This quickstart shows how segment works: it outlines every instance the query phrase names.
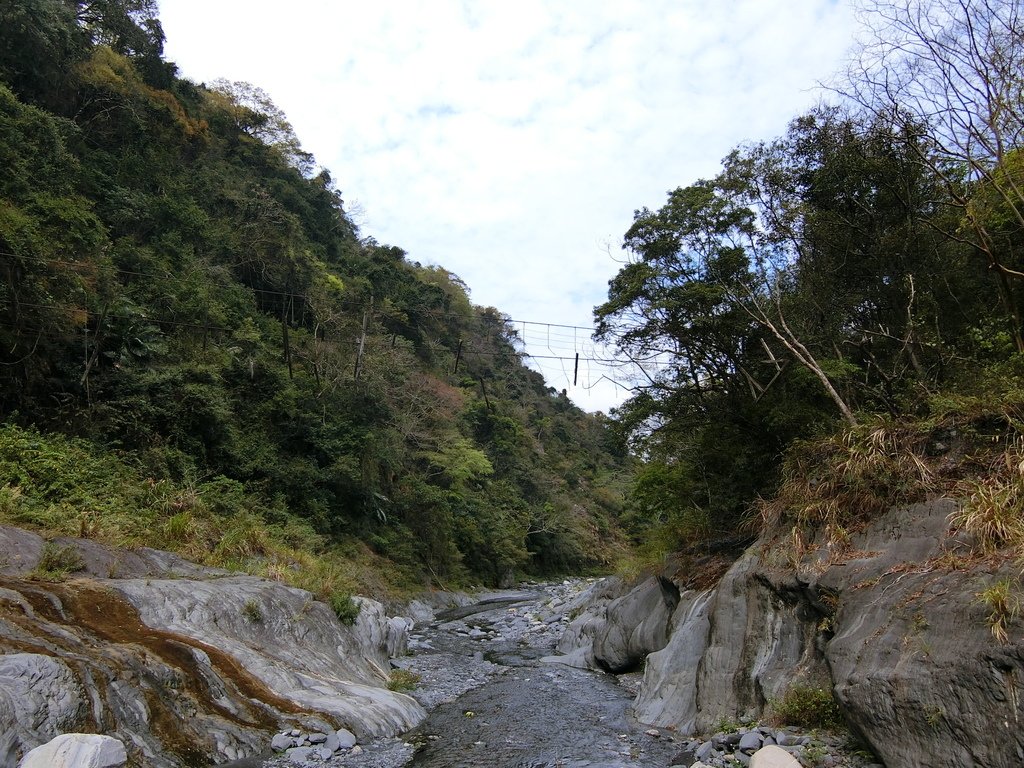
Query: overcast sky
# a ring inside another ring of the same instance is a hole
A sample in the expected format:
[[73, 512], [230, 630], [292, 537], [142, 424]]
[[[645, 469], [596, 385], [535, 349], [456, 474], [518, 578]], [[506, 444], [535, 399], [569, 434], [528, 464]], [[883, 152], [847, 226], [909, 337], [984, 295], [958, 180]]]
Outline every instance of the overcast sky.
[[[290, 0], [160, 0], [166, 55], [192, 81], [243, 80], [263, 88], [286, 113], [305, 149], [330, 171], [364, 235], [404, 249], [412, 260], [451, 269], [470, 286], [473, 303], [494, 307], [520, 321], [587, 327], [622, 259], [621, 243], [636, 208], [662, 206], [668, 190], [716, 173], [721, 159], [734, 145], [781, 135], [790, 119], [820, 99], [816, 84], [839, 69], [855, 31], [848, 0], [473, 0]], [[547, 380], [588, 410], [609, 410], [626, 392], [599, 379], [610, 370], [591, 361], [586, 331], [529, 324], [519, 327]], [[574, 351], [582, 352], [578, 386], [572, 383]]]

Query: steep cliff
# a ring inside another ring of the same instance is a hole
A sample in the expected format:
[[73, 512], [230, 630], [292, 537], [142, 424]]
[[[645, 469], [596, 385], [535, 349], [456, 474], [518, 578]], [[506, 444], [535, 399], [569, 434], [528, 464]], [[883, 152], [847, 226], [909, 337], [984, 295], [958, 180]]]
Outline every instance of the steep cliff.
[[[690, 733], [708, 732], [722, 719], [767, 718], [792, 685], [825, 684], [832, 689], [848, 724], [890, 768], [919, 768], [1020, 766], [1024, 761], [1021, 694], [1024, 690], [1024, 638], [1012, 610], [1000, 611], [980, 596], [995, 583], [1018, 575], [1019, 566], [1006, 557], [977, 555], [969, 540], [954, 533], [947, 521], [956, 504], [946, 499], [889, 511], [839, 545], [821, 540], [800, 547], [781, 534], [765, 537], [744, 553], [712, 590], [683, 590], [673, 613], [667, 643], [647, 656], [643, 686], [635, 704], [635, 716], [642, 722]], [[596, 605], [578, 617], [568, 637], [588, 625], [588, 636], [607, 635], [608, 605]], [[650, 583], [643, 583], [618, 601], [640, 605], [649, 598]], [[602, 666], [618, 656], [593, 644], [593, 665]], [[1001, 642], [991, 628], [998, 619], [1006, 623], [1007, 635]], [[570, 642], [559, 649], [572, 655]]]

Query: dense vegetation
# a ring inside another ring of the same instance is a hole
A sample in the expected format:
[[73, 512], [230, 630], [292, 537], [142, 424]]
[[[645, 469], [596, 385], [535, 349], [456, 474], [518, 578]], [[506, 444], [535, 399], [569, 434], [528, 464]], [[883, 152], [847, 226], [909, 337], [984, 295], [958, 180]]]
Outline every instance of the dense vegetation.
[[268, 95], [247, 83], [200, 85], [181, 78], [162, 56], [163, 37], [153, 0], [13, 0], [0, 5], [0, 324], [0, 459], [3, 518], [68, 532], [177, 547], [200, 559], [259, 560], [270, 573], [293, 571], [298, 546], [342, 561], [356, 551], [386, 558], [413, 579], [498, 581], [510, 573], [578, 569], [608, 562], [619, 546], [615, 527], [628, 458], [610, 437], [605, 421], [582, 412], [524, 365], [515, 331], [497, 310], [472, 305], [467, 287], [453, 273], [412, 262], [401, 249], [361, 238], [328, 171], [318, 169]]
[[335, 596], [383, 568], [395, 583], [498, 581], [515, 572], [540, 573], [605, 565], [622, 550], [620, 524], [653, 553], [753, 531], [760, 516], [828, 524], [833, 531], [888, 505], [948, 491], [966, 500], [959, 520], [988, 549], [1024, 541], [1024, 160], [1024, 24], [1011, 0], [861, 0], [864, 38], [832, 101], [795, 118], [783, 137], [737, 147], [715, 177], [673, 190], [660, 210], [639, 209], [624, 241], [629, 258], [595, 312], [599, 338], [613, 344], [642, 370], [634, 395], [610, 420], [584, 414], [524, 365], [515, 330], [498, 310], [473, 306], [467, 286], [444, 268], [418, 265], [401, 250], [360, 236], [329, 173], [317, 167], [268, 95], [247, 83], [192, 84], [164, 56], [154, 0], [17, 0], [0, 5], [0, 397], [0, 519], [132, 544], [156, 543], [204, 561], [259, 569]]
[[[610, 284], [609, 299], [595, 310], [600, 335], [642, 366], [647, 375], [619, 414], [618, 428], [647, 460], [634, 483], [629, 516], [638, 539], [659, 539], [661, 547], [676, 548], [701, 537], [731, 535], [747, 521], [755, 529], [758, 511], [839, 526], [942, 487], [935, 474], [944, 470], [953, 486], [961, 480], [950, 467], [965, 461], [983, 478], [973, 490], [951, 489], [962, 498], [1000, 497], [976, 508], [1003, 513], [997, 538], [1024, 546], [1024, 465], [1020, 464], [1024, 365], [1024, 158], [1024, 25], [1020, 4], [1009, 0], [866, 0], [859, 4], [865, 32], [848, 71], [837, 83], [834, 101], [797, 117], [779, 139], [740, 146], [725, 159], [718, 175], [672, 191], [660, 210], [639, 210], [624, 242], [631, 258]], [[985, 444], [1001, 457], [980, 458]]]

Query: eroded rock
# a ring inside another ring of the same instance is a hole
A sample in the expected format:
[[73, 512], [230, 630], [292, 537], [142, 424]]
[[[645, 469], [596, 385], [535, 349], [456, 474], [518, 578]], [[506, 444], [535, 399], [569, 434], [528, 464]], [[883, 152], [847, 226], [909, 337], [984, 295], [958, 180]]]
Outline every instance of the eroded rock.
[[[365, 735], [394, 734], [410, 728], [424, 716], [423, 708], [410, 697], [386, 689], [388, 648], [400, 649], [408, 622], [390, 620], [379, 605], [368, 601], [355, 628], [342, 625], [329, 607], [304, 592], [268, 580], [203, 569], [164, 552], [118, 553], [94, 542], [64, 541], [82, 552], [88, 569], [65, 583], [30, 582], [17, 578], [34, 568], [43, 544], [37, 535], [0, 526], [0, 562], [4, 563], [0, 606], [0, 768], [14, 768], [19, 756], [64, 731], [97, 730], [122, 738], [133, 761], [155, 768], [170, 768], [184, 762], [237, 760], [262, 753], [280, 726], [295, 723], [308, 732], [333, 733], [341, 725]], [[94, 572], [113, 571], [115, 561], [123, 573], [154, 573], [147, 578], [95, 578]], [[2, 550], [3, 546], [18, 547], [17, 557]]]
[[33, 748], [65, 731], [73, 730], [85, 713], [85, 695], [70, 668], [58, 659], [40, 654], [15, 653], [0, 656], [0, 765], [15, 765], [18, 754]]
[[[663, 652], [649, 654], [635, 713], [640, 722], [677, 729], [680, 734], [707, 733], [721, 720], [756, 721], [770, 714], [771, 701], [781, 699], [792, 685], [831, 687], [849, 724], [890, 768], [958, 768], [964, 765], [1024, 765], [1024, 682], [1024, 633], [1013, 623], [1006, 644], [995, 641], [979, 594], [999, 578], [1017, 578], [1017, 568], [1010, 562], [971, 560], [968, 548], [951, 533], [948, 519], [956, 504], [942, 500], [889, 511], [836, 548], [821, 540], [799, 567], [794, 569], [786, 540], [758, 542], [737, 560], [711, 592], [683, 592], [669, 626], [669, 641]], [[598, 667], [607, 642], [622, 650], [631, 634], [623, 611], [610, 619], [612, 599], [598, 597], [570, 629], [559, 648], [564, 658]], [[606, 628], [617, 621], [622, 626], [610, 633]]]

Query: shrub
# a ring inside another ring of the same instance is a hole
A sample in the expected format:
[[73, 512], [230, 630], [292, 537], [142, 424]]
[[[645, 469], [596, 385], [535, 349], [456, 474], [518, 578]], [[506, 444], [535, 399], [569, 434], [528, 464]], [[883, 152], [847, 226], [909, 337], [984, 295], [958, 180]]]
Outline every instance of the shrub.
[[881, 421], [850, 428], [836, 435], [817, 440], [796, 442], [787, 454], [777, 497], [760, 505], [763, 524], [769, 528], [789, 518], [802, 525], [844, 530], [857, 522], [869, 519], [892, 506], [923, 500], [932, 482], [932, 475], [921, 456], [927, 437], [911, 426]]
[[262, 610], [258, 602], [254, 599], [250, 599], [243, 605], [242, 614], [245, 619], [252, 623], [262, 623], [264, 619]]
[[387, 688], [392, 691], [410, 691], [416, 689], [422, 677], [418, 674], [404, 669], [396, 669], [391, 672], [387, 685]]
[[82, 570], [85, 566], [77, 550], [72, 545], [60, 546], [53, 542], [46, 542], [43, 547], [39, 562], [30, 577], [43, 581], [63, 581], [70, 573]]
[[779, 724], [815, 728], [824, 728], [833, 727], [843, 722], [842, 714], [831, 690], [825, 687], [806, 684], [793, 684], [786, 691], [781, 700], [774, 701], [772, 705], [773, 719]]
[[966, 499], [950, 518], [951, 524], [974, 537], [977, 548], [988, 555], [1005, 546], [1016, 547], [1019, 551], [1024, 545], [1024, 443], [1017, 435], [1008, 448], [993, 460], [986, 476], [961, 482], [958, 495]]
[[358, 603], [352, 599], [351, 595], [341, 592], [335, 591], [328, 596], [327, 601], [330, 606], [340, 621], [344, 624], [350, 626], [354, 624], [360, 612], [360, 607]]

